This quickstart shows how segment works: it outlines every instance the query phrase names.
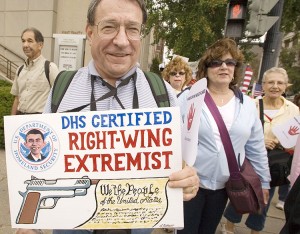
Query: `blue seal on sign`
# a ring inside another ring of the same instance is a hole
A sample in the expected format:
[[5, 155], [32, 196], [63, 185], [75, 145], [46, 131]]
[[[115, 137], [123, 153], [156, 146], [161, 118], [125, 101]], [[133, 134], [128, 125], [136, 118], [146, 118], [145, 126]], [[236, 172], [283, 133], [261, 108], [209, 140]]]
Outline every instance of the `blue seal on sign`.
[[56, 162], [58, 158], [59, 152], [59, 141], [57, 135], [51, 127], [45, 123], [36, 121], [31, 121], [33, 122], [28, 122], [19, 127], [13, 136], [12, 143], [12, 148], [13, 156], [19, 165], [23, 168], [29, 171], [38, 172], [47, 170], [53, 166]]

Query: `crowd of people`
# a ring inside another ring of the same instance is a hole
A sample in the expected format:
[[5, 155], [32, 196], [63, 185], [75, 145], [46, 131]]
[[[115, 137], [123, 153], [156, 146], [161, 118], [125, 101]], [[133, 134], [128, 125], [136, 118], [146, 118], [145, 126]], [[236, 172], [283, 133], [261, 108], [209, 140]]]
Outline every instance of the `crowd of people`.
[[22, 32], [21, 37], [23, 51], [27, 58], [24, 64], [18, 68], [16, 77], [15, 77], [11, 91], [11, 94], [15, 97], [14, 100], [11, 112], [12, 115], [31, 114], [38, 114], [43, 112], [46, 101], [51, 88], [59, 71], [55, 63], [52, 62], [47, 65], [46, 60], [42, 54], [42, 49], [44, 45], [44, 38], [41, 32], [35, 28], [27, 28]]
[[[246, 157], [260, 178], [264, 198], [265, 208], [262, 214], [249, 214], [246, 223], [252, 234], [256, 234], [263, 230], [271, 200], [275, 191], [275, 187], [270, 187], [271, 180], [268, 162], [267, 152], [282, 146], [271, 129], [294, 117], [299, 116], [300, 95], [296, 95], [293, 103], [282, 96], [288, 87], [288, 74], [283, 68], [275, 67], [266, 71], [263, 76], [262, 85], [264, 94], [262, 98], [264, 119], [263, 125], [260, 118], [258, 100], [242, 94], [238, 86], [242, 77], [244, 56], [233, 39], [223, 38], [210, 45], [200, 59], [195, 80], [207, 79], [207, 95], [211, 96], [223, 119], [233, 145], [235, 156], [242, 165]], [[145, 4], [142, 0], [92, 0], [88, 8], [86, 34], [91, 50], [92, 59], [87, 66], [79, 69], [74, 76], [56, 112], [64, 112], [82, 106], [82, 111], [93, 111], [116, 110], [136, 108], [156, 108], [157, 104], [145, 75], [138, 65], [138, 58], [141, 47], [141, 30], [147, 19]], [[242, 215], [238, 214], [228, 200], [225, 184], [229, 177], [227, 158], [217, 124], [206, 103], [203, 103], [198, 132], [198, 149], [195, 164], [191, 166], [186, 165], [179, 171], [170, 175], [168, 186], [183, 189], [184, 209], [184, 228], [176, 233], [190, 234], [199, 233], [214, 234], [224, 215], [228, 222], [221, 224], [223, 234], [235, 234], [235, 224], [241, 221]], [[21, 33], [22, 46], [27, 59], [17, 72], [11, 91], [15, 98], [12, 108], [11, 115], [51, 113], [51, 89], [59, 72], [57, 67], [53, 62], [47, 63], [41, 52], [43, 47], [44, 40], [41, 32], [34, 28], [27, 28]], [[160, 74], [163, 77], [171, 106], [180, 106], [182, 118], [188, 114], [187, 103], [193, 71], [185, 60], [179, 56], [171, 60]], [[291, 202], [295, 202], [295, 197], [289, 197], [290, 191], [294, 194], [300, 191], [299, 167], [292, 166], [293, 183], [279, 187], [279, 203], [277, 207], [285, 210], [286, 224], [282, 233], [300, 233], [299, 213], [292, 212]], [[116, 233], [108, 230], [53, 230], [54, 234]], [[152, 229], [141, 229], [129, 230], [121, 229], [117, 233], [150, 234]], [[18, 229], [17, 234], [40, 232], [42, 230]], [[106, 95], [113, 88], [117, 90], [113, 95]], [[30, 146], [36, 142], [40, 137], [31, 139]], [[31, 152], [32, 160], [38, 160]], [[173, 232], [173, 229], [166, 229], [165, 232]], [[30, 134], [34, 136], [39, 136], [38, 132]], [[292, 153], [294, 149], [285, 149]]]

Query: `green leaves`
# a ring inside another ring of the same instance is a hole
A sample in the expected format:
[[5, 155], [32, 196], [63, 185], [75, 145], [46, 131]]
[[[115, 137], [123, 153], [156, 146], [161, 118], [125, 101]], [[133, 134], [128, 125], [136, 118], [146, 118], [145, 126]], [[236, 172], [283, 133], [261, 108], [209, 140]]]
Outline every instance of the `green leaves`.
[[289, 89], [292, 90], [293, 93], [298, 93], [300, 89], [300, 78], [299, 80], [300, 67], [295, 66], [297, 59], [296, 61], [296, 57], [297, 55], [299, 50], [299, 46], [295, 46], [294, 48], [286, 48], [282, 49], [280, 56], [280, 61], [282, 65], [283, 68], [285, 68], [288, 74], [289, 80], [289, 82], [293, 84]]
[[0, 149], [2, 149], [5, 147], [4, 132], [4, 121], [3, 116], [10, 115], [12, 104], [13, 104], [14, 96], [10, 94], [11, 86], [12, 85], [8, 82], [1, 80], [0, 81]]
[[155, 39], [157, 43], [159, 39], [164, 39], [168, 48], [173, 48], [173, 53], [188, 57], [193, 61], [198, 60], [209, 45], [218, 39], [221, 38], [225, 22], [226, 7], [227, 1], [223, 0], [200, 0], [202, 1], [192, 0], [177, 1], [171, 0], [160, 0], [155, 3], [152, 1], [148, 1], [147, 6], [149, 10], [149, 14], [147, 26], [148, 32], [151, 28], [155, 28]]
[[299, 0], [285, 0], [284, 5], [282, 17], [282, 21], [281, 26], [282, 30], [286, 33], [291, 32], [299, 32], [300, 30], [300, 7]]

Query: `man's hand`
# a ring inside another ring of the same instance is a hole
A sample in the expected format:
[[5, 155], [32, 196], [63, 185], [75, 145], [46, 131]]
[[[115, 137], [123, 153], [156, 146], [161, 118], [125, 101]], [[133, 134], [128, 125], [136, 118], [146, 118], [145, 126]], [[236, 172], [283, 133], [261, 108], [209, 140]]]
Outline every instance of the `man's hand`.
[[177, 172], [172, 173], [169, 177], [170, 180], [168, 184], [170, 188], [183, 188], [183, 197], [184, 201], [188, 201], [195, 197], [198, 191], [200, 185], [200, 181], [195, 169], [193, 167], [185, 166], [183, 169]]

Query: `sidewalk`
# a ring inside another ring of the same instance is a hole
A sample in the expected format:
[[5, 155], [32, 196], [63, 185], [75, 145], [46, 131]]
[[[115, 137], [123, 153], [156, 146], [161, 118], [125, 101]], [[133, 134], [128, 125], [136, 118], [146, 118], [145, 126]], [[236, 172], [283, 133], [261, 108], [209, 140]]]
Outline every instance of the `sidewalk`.
[[[11, 234], [15, 231], [11, 228], [10, 221], [9, 202], [8, 195], [7, 178], [6, 173], [5, 154], [4, 150], [0, 150], [0, 209], [0, 234]], [[275, 204], [277, 203], [278, 199], [277, 192], [275, 192], [275, 195], [272, 201], [268, 214], [264, 230], [260, 234], [278, 234], [283, 226], [285, 222], [284, 216], [284, 212], [275, 208]], [[246, 216], [244, 216], [243, 220], [237, 227], [237, 234], [249, 234], [250, 232], [244, 224]], [[220, 226], [215, 234], [221, 234]], [[52, 232], [48, 230], [45, 230], [45, 234], [51, 234]], [[164, 234], [164, 232], [155, 231], [156, 234]], [[223, 218], [221, 222], [226, 222]]]
[[[267, 217], [264, 230], [259, 233], [262, 234], [278, 234], [282, 228], [285, 223], [285, 219], [284, 212], [276, 208], [275, 207], [276, 204], [278, 200], [278, 195], [277, 190], [270, 205], [270, 206]], [[250, 230], [246, 227], [244, 223], [245, 223], [247, 216], [248, 215], [244, 215], [244, 216], [241, 223], [237, 226], [236, 230], [236, 234], [250, 234]], [[216, 234], [221, 234], [221, 229], [222, 228], [218, 227]], [[225, 224], [226, 220], [224, 217], [221, 222]]]

